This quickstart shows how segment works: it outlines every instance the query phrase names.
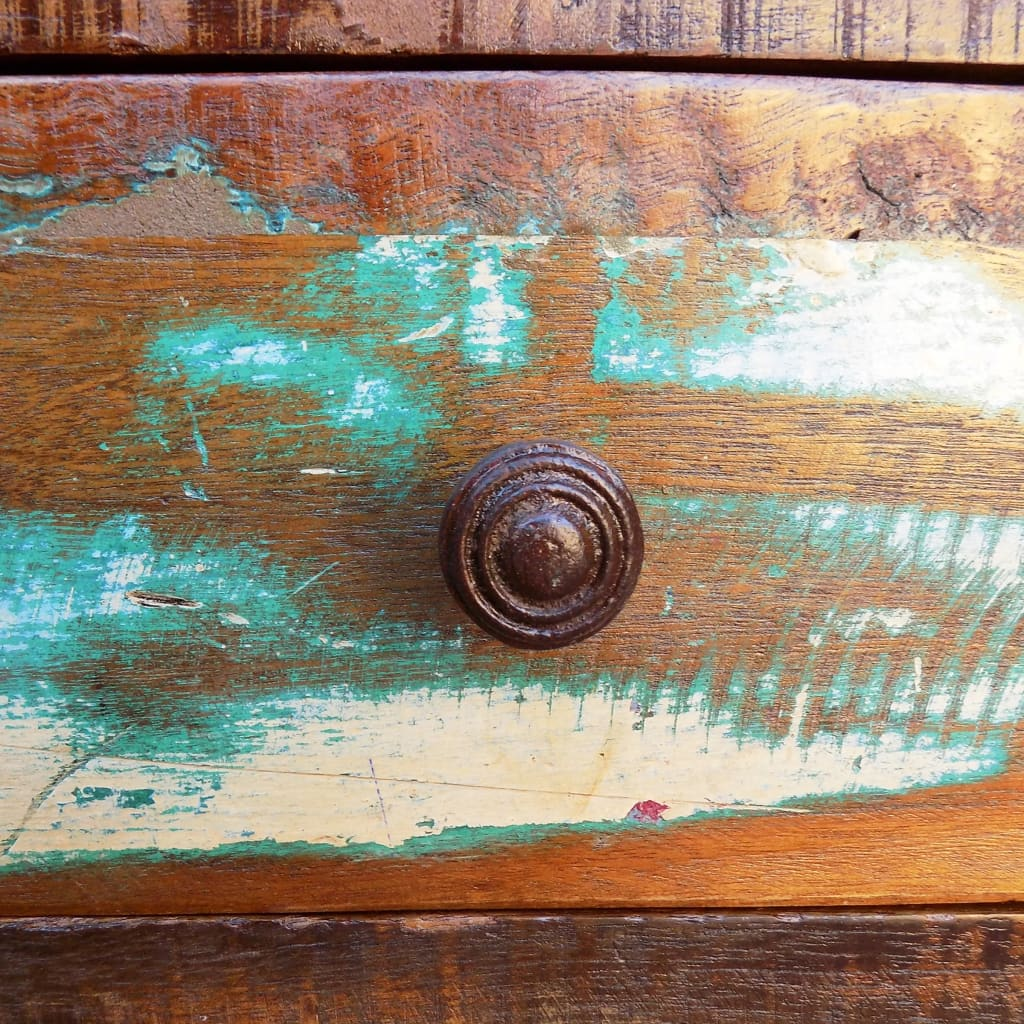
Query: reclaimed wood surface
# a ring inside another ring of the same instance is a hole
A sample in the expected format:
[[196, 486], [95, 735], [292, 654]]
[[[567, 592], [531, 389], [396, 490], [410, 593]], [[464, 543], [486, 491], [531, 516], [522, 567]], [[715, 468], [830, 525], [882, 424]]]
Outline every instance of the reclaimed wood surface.
[[640, 55], [808, 60], [1017, 64], [1021, 61], [1022, 9], [1018, 0], [778, 0], [771, 4], [738, 0], [618, 0], [609, 3], [583, 0], [418, 0], [409, 4], [388, 0], [286, 0], [274, 3], [240, 4], [223, 0], [151, 0], [111, 3], [101, 0], [59, 4], [37, 0], [0, 0], [0, 52], [122, 54], [272, 54], [433, 55], [437, 54]]
[[[12, 240], [0, 265], [2, 362], [3, 651], [0, 906], [8, 912], [244, 911], [422, 907], [975, 901], [1021, 898], [1024, 839], [1018, 724], [1024, 710], [1024, 504], [1016, 470], [1024, 455], [1024, 254], [1015, 249], [853, 241], [294, 235]], [[440, 507], [460, 473], [501, 442], [543, 435], [589, 444], [621, 470], [639, 501], [648, 542], [645, 571], [627, 610], [596, 638], [564, 651], [527, 653], [506, 648], [469, 627], [446, 594], [435, 559]]]
[[[11, 913], [131, 913], [522, 906], [978, 901], [1020, 898], [1024, 836], [1019, 753], [1022, 506], [1019, 485], [1022, 346], [1019, 92], [696, 76], [512, 75], [50, 80], [0, 82], [1, 277], [0, 494], [4, 507], [0, 910]], [[448, 488], [476, 458], [505, 440], [547, 434], [589, 444], [618, 466], [638, 496], [648, 535], [648, 567], [625, 616], [584, 646], [543, 656], [512, 652], [476, 634], [448, 600], [436, 567], [433, 534]]]
[[[520, 233], [913, 239], [944, 238], [1013, 245], [1024, 240], [1020, 198], [1024, 181], [1024, 93], [1013, 89], [733, 77], [575, 74], [243, 76], [0, 80], [0, 229], [15, 233], [40, 226], [69, 235], [233, 235], [241, 230], [284, 231]], [[189, 189], [170, 190], [168, 176], [204, 168], [212, 173], [188, 176]], [[228, 189], [209, 195], [212, 176]]]
[[1015, 1024], [1024, 1013], [1024, 921], [1018, 914], [742, 914], [692, 915], [530, 915], [103, 920], [45, 919], [0, 923], [0, 1021], [18, 1024], [57, 1021], [100, 1021], [139, 1024], [274, 1024], [347, 1021], [356, 1024], [418, 1024], [558, 1021], [567, 1024], [774, 1022], [873, 1024], [885, 1020], [959, 1024]]

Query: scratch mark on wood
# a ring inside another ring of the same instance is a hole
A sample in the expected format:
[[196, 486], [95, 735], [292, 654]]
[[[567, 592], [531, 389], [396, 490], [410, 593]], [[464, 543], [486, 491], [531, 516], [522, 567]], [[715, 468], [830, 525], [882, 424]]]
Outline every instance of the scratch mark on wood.
[[388, 845], [393, 845], [384, 802], [380, 787], [379, 781], [374, 768], [373, 759], [368, 759], [370, 770], [370, 774], [373, 781], [379, 805]]
[[[59, 787], [63, 785], [73, 776], [93, 759], [101, 754], [115, 742], [128, 734], [132, 730], [129, 728], [116, 735], [104, 738], [85, 753], [77, 756], [57, 771], [46, 784], [32, 798], [21, 819], [0, 843], [0, 859], [9, 853], [26, 832], [32, 820]], [[3, 742], [8, 749], [19, 749]], [[31, 750], [39, 748], [28, 747], [23, 749]]]
[[335, 561], [321, 570], [312, 577], [302, 583], [290, 592], [289, 596], [293, 596], [304, 590], [311, 585], [320, 579], [333, 569], [340, 565], [341, 561]]
[[449, 330], [455, 323], [455, 316], [447, 315], [435, 324], [417, 330], [397, 339], [394, 344], [398, 345], [439, 337]]
[[88, 754], [79, 756], [58, 771], [51, 779], [32, 799], [21, 819], [0, 843], [0, 857], [7, 855], [24, 833], [30, 821], [58, 787], [73, 775], [95, 755], [91, 750]]
[[209, 454], [207, 446], [199, 427], [198, 420], [194, 406], [190, 398], [185, 398], [185, 405], [190, 417], [192, 425], [192, 434], [196, 449], [200, 457], [201, 463], [204, 468], [209, 467]]

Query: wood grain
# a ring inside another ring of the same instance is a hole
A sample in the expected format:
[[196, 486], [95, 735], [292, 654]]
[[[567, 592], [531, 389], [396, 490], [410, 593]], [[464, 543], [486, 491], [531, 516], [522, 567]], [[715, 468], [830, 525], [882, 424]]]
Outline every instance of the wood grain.
[[732, 0], [618, 0], [606, 3], [533, 0], [423, 0], [410, 4], [372, 0], [350, 0], [343, 4], [312, 0], [240, 5], [222, 0], [151, 0], [145, 3], [98, 0], [62, 5], [33, 0], [4, 0], [0, 7], [0, 52], [122, 54], [271, 54], [432, 55], [436, 54], [641, 55], [809, 60], [1018, 64], [1021, 56], [1021, 8], [1014, 0], [879, 0], [870, 4], [824, 0], [784, 0], [769, 6]]
[[[1020, 897], [1020, 757], [1023, 511], [1013, 472], [1021, 445], [1021, 252], [964, 246], [773, 240], [256, 236], [215, 239], [27, 239], [2, 258], [3, 454], [5, 617], [2, 741], [7, 749], [0, 905], [7, 912], [260, 911], [429, 907], [978, 901]], [[587, 442], [622, 470], [641, 504], [649, 559], [634, 599], [616, 622], [582, 647], [544, 655], [510, 651], [470, 630], [446, 595], [436, 566], [435, 529], [450, 486], [482, 454], [510, 438], [549, 435]]]
[[[0, 83], [0, 227], [16, 234], [45, 223], [64, 235], [234, 233], [244, 221], [251, 230], [321, 230], [357, 233], [427, 232], [596, 234], [971, 240], [991, 244], [1019, 244], [1024, 230], [1018, 199], [1024, 177], [1024, 96], [1013, 89], [702, 76], [568, 74], [354, 75], [7, 80]], [[206, 164], [230, 190], [211, 211], [209, 195], [168, 192], [169, 176]]]
[[969, 1020], [978, 1024], [1011, 1024], [1024, 1012], [1024, 977], [1021, 965], [1024, 923], [1018, 914], [883, 914], [693, 915], [643, 914], [448, 916], [107, 920], [41, 919], [0, 924], [0, 1020], [14, 1024], [59, 1020], [229, 1024], [236, 1022], [346, 1021], [370, 1024], [430, 1024], [445, 1021], [503, 1022], [554, 1019], [564, 1022], [745, 1022], [763, 1020], [820, 1024], [913, 1020], [924, 1024]]
[[[4, 912], [151, 913], [346, 909], [986, 901], [1019, 898], [1022, 562], [1020, 339], [1020, 222], [1015, 206], [1021, 96], [1013, 91], [669, 76], [520, 75], [6, 80], [0, 88], [3, 310], [4, 579], [4, 743], [0, 899]], [[436, 517], [457, 475], [501, 440], [556, 434], [600, 450], [639, 492], [650, 544], [648, 569], [624, 617], [583, 648], [550, 658], [513, 654], [473, 634], [450, 604], [433, 566]], [[422, 238], [428, 231], [512, 233], [513, 238]], [[418, 238], [357, 238], [339, 233], [407, 230]]]

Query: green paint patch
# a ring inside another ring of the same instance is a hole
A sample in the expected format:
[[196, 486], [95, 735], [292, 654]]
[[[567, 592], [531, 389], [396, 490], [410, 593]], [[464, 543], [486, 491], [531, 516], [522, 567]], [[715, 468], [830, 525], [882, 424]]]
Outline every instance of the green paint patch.
[[[208, 397], [227, 384], [243, 391], [279, 393], [272, 404], [279, 418], [266, 426], [271, 433], [291, 432], [301, 448], [303, 426], [322, 429], [313, 432], [320, 441], [323, 427], [347, 439], [350, 446], [399, 447], [410, 458], [415, 447], [442, 418], [432, 403], [432, 388], [420, 386], [373, 351], [376, 346], [355, 338], [309, 339], [301, 335], [225, 320], [160, 333], [149, 348], [151, 380], [159, 384], [181, 380], [191, 394]], [[193, 425], [193, 435], [202, 466], [209, 465], [209, 455], [190, 396], [183, 403]], [[169, 415], [165, 404], [157, 418], [164, 421]], [[305, 396], [316, 398], [310, 409]], [[304, 397], [290, 400], [288, 391]]]
[[[681, 351], [679, 341], [671, 327], [676, 320], [676, 285], [685, 275], [685, 259], [677, 246], [660, 246], [653, 252], [644, 248], [626, 255], [615, 255], [601, 262], [601, 268], [610, 287], [610, 297], [605, 306], [598, 310], [593, 348], [593, 377], [598, 381], [618, 380], [629, 383], [678, 381], [680, 374]], [[631, 286], [640, 286], [654, 274], [663, 282], [656, 296], [633, 297]], [[671, 262], [668, 274], [662, 273], [666, 259]]]
[[[539, 660], [496, 654], [491, 646], [424, 621], [349, 620], [334, 602], [316, 600], [315, 589], [345, 572], [344, 559], [332, 567], [275, 560], [257, 540], [241, 544], [198, 535], [166, 537], [141, 515], [124, 515], [90, 523], [56, 515], [12, 513], [4, 518], [0, 574], [14, 582], [0, 600], [0, 650], [10, 671], [0, 690], [0, 738], [14, 745], [60, 745], [85, 764], [52, 800], [54, 829], [67, 828], [90, 806], [113, 831], [109, 842], [139, 843], [137, 813], [164, 821], [161, 843], [187, 850], [193, 834], [260, 839], [258, 819], [235, 811], [254, 792], [244, 772], [256, 767], [264, 788], [275, 774], [328, 772], [324, 790], [335, 801], [345, 784], [352, 810], [375, 805], [371, 779], [379, 772], [385, 799], [393, 800], [403, 770], [387, 763], [414, 748], [421, 764], [433, 764], [457, 741], [488, 752], [524, 716], [523, 744], [550, 720], [563, 748], [622, 721], [623, 734], [645, 745], [635, 756], [706, 758], [731, 786], [740, 762], [753, 789], [713, 810], [739, 814], [770, 783], [772, 808], [806, 796], [817, 801], [987, 778], [1006, 767], [1007, 736], [1024, 709], [1024, 656], [1014, 645], [1024, 611], [1024, 519], [957, 515], [916, 509], [746, 496], [639, 496], [652, 552], [672, 544], [677, 575], [665, 591], [659, 630], [677, 630], [678, 646], [627, 673], [594, 673], [577, 650]], [[347, 840], [341, 824], [333, 851], [355, 856], [415, 855], [424, 828], [470, 844], [491, 841], [487, 824], [458, 829], [458, 788], [407, 794], [408, 827], [384, 845]], [[746, 578], [767, 589], [758, 648], [708, 632], [695, 601], [721, 603], [714, 621], [727, 620], [730, 599], [750, 610]], [[836, 580], [878, 580], [867, 591], [908, 596], [861, 608]], [[531, 840], [575, 825], [532, 822], [501, 834]], [[188, 597], [197, 607], [139, 605], [129, 594]], [[638, 792], [608, 818], [619, 820], [637, 800], [674, 804], [665, 793]], [[721, 567], [685, 556], [710, 545], [722, 555]], [[736, 575], [738, 551], [753, 553], [745, 574]], [[35, 864], [28, 840], [13, 863]], [[784, 606], [772, 601], [772, 586], [787, 588]], [[188, 825], [201, 814], [206, 833]]]
[[150, 788], [118, 790], [107, 787], [95, 786], [75, 787], [73, 794], [76, 805], [81, 807], [99, 801], [113, 800], [118, 808], [127, 809], [137, 809], [154, 805], [154, 790]]
[[[421, 448], [434, 433], [451, 425], [440, 387], [453, 354], [477, 376], [509, 371], [527, 365], [532, 316], [525, 297], [530, 274], [509, 264], [512, 253], [541, 244], [531, 240], [459, 241], [442, 238], [381, 237], [360, 239], [356, 246], [322, 256], [313, 270], [272, 296], [240, 300], [229, 310], [172, 310], [160, 324], [152, 324], [141, 373], [136, 422], [121, 431], [113, 458], [121, 459], [126, 447], [155, 446], [162, 453], [173, 449], [170, 438], [190, 434], [199, 469], [210, 467], [219, 450], [209, 437], [211, 415], [224, 404], [220, 392], [229, 389], [254, 397], [247, 410], [246, 457], [253, 462], [302, 456], [350, 471], [371, 471], [380, 486], [400, 494], [421, 463]], [[183, 484], [186, 495], [204, 500], [205, 491], [193, 480]]]

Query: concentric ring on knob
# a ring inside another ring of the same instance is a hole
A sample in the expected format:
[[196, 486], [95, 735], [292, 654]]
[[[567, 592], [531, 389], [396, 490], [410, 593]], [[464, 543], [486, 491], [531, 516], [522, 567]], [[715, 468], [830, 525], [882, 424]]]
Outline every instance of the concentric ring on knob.
[[441, 567], [450, 590], [470, 617], [488, 633], [513, 646], [538, 649], [558, 648], [595, 634], [616, 616], [635, 588], [643, 558], [643, 534], [635, 503], [620, 476], [597, 456], [575, 445], [549, 439], [505, 445], [479, 462], [456, 487], [444, 511], [439, 533]]

